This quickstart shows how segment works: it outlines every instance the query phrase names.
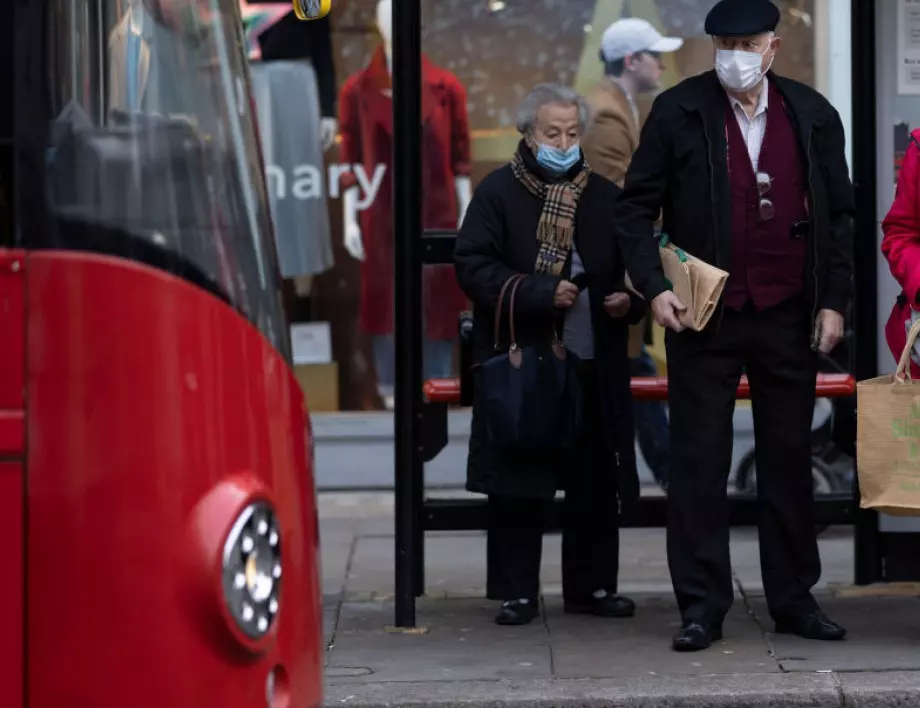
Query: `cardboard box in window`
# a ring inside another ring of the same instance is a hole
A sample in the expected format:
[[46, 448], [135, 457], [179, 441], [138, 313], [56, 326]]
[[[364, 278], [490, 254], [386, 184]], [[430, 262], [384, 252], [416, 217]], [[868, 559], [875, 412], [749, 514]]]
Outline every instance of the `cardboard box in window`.
[[330, 324], [326, 322], [297, 323], [290, 327], [293, 363], [297, 365], [328, 364], [332, 362], [332, 350]]
[[294, 365], [294, 372], [306, 399], [308, 411], [312, 414], [319, 413], [336, 412], [340, 411], [339, 393], [338, 366], [336, 362], [331, 363]]

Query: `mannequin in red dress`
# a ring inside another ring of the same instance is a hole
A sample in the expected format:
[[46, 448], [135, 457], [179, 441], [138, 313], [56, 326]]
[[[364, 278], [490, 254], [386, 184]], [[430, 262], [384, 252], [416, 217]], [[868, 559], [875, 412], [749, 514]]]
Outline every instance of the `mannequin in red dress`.
[[[383, 40], [367, 67], [346, 79], [340, 94], [341, 163], [352, 166], [352, 172], [342, 176], [343, 194], [344, 246], [352, 256], [362, 262], [361, 329], [373, 338], [379, 392], [389, 408], [392, 404], [395, 373], [393, 330], [394, 239], [409, 235], [393, 234], [391, 163], [393, 132], [390, 71], [392, 0], [381, 0], [377, 7], [377, 25]], [[470, 167], [470, 135], [465, 90], [453, 73], [432, 64], [422, 55], [423, 226], [429, 229], [457, 229], [471, 198]], [[424, 346], [424, 378], [450, 376], [458, 316], [467, 303], [450, 266], [426, 266], [423, 274]], [[380, 166], [385, 167], [377, 197], [367, 204], [359, 177], [376, 175]], [[355, 165], [363, 167], [363, 174], [355, 175]]]

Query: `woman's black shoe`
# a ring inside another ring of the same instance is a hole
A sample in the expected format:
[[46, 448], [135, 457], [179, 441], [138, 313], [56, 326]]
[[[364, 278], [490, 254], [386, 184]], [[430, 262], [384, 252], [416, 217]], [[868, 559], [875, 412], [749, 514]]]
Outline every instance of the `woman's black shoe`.
[[714, 641], [719, 641], [723, 637], [721, 625], [713, 625], [696, 622], [685, 622], [678, 633], [673, 637], [672, 644], [674, 651], [683, 652], [690, 652], [708, 649]]
[[598, 598], [592, 597], [584, 601], [579, 602], [565, 601], [564, 608], [565, 613], [582, 614], [591, 614], [596, 616], [612, 618], [626, 618], [635, 616], [636, 605], [631, 599], [611, 593]]
[[533, 621], [538, 615], [538, 606], [536, 601], [513, 600], [503, 602], [500, 610], [495, 619], [496, 624], [506, 626], [519, 626], [526, 625]]

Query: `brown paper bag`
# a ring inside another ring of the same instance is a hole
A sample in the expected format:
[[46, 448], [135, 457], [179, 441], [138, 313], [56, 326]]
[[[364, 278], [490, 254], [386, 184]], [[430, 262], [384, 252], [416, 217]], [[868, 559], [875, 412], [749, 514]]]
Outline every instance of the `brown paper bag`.
[[900, 516], [920, 516], [920, 382], [913, 382], [909, 374], [912, 349], [920, 333], [920, 320], [909, 331], [906, 345], [894, 374], [859, 382], [857, 386], [857, 468], [861, 497], [861, 507]]
[[728, 273], [690, 255], [670, 243], [666, 243], [659, 248], [665, 277], [672, 283], [674, 293], [687, 306], [687, 310], [681, 318], [681, 324], [694, 331], [703, 330], [715, 312], [727, 280]]
[[[715, 313], [729, 275], [726, 271], [719, 269], [689, 254], [670, 243], [666, 235], [661, 235], [659, 242], [659, 252], [665, 277], [669, 282], [675, 294], [688, 309], [680, 319], [682, 326], [695, 331], [702, 331]], [[632, 287], [627, 274], [627, 286]]]

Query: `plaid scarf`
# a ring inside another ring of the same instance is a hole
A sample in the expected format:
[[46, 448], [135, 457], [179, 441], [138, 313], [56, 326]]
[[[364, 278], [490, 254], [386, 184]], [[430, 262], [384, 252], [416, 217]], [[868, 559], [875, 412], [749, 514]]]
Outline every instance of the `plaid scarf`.
[[572, 249], [574, 231], [574, 220], [578, 201], [587, 183], [591, 171], [587, 163], [583, 163], [583, 168], [572, 181], [548, 183], [529, 169], [521, 156], [520, 150], [529, 149], [522, 146], [511, 161], [512, 172], [530, 193], [542, 200], [543, 205], [536, 236], [539, 243], [539, 249], [535, 265], [535, 273], [560, 276]]

